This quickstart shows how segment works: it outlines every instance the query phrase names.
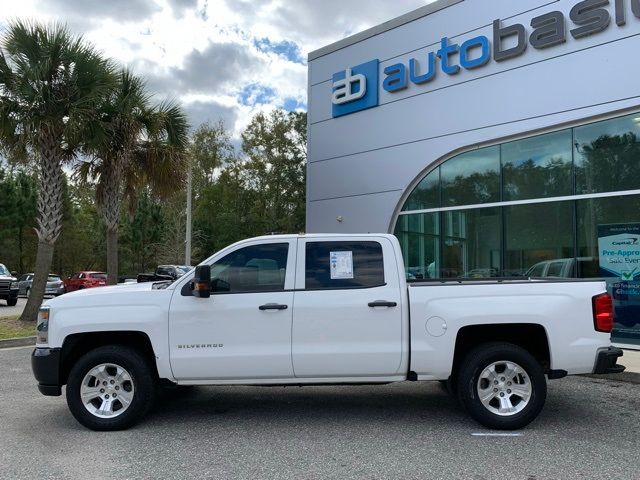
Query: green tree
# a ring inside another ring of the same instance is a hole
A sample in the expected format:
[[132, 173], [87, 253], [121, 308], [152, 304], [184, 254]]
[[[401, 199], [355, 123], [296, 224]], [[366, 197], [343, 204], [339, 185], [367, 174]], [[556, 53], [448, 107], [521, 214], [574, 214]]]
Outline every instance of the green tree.
[[225, 128], [224, 122], [220, 121], [214, 124], [206, 123], [200, 125], [192, 135], [189, 143], [188, 156], [193, 169], [193, 189], [196, 195], [205, 187], [215, 183], [219, 170], [234, 160], [235, 154], [231, 141], [229, 133]]
[[68, 182], [65, 192], [63, 211], [63, 222], [60, 237], [55, 247], [52, 271], [61, 275], [66, 276], [81, 270], [105, 270], [105, 257], [98, 252], [105, 252], [105, 228], [95, 203], [95, 189], [91, 186], [79, 185], [73, 182]]
[[[305, 225], [306, 124], [306, 114], [277, 110], [267, 115], [260, 113], [254, 117], [242, 135], [242, 157], [235, 157], [228, 135], [222, 133], [220, 123], [215, 136], [216, 142], [211, 142], [205, 149], [216, 152], [211, 158], [223, 158], [223, 162], [210, 162], [214, 167], [197, 182], [198, 170], [207, 170], [194, 161], [194, 223], [196, 255], [202, 258], [227, 245], [240, 239], [272, 232], [298, 232], [303, 230]], [[193, 141], [192, 148], [198, 143]]]
[[248, 159], [244, 166], [246, 187], [257, 193], [257, 199], [252, 208], [252, 218], [264, 233], [274, 231], [287, 233], [304, 231], [305, 221], [306, 166], [307, 155], [306, 113], [288, 112], [281, 110], [275, 110], [268, 115], [260, 113], [255, 116], [242, 135], [242, 150]]
[[38, 216], [37, 221], [38, 249], [32, 293], [20, 319], [34, 321], [41, 304], [56, 242], [62, 225], [63, 190], [64, 176], [62, 165], [76, 155], [85, 140], [93, 133], [98, 105], [113, 86], [115, 80], [111, 64], [81, 38], [72, 36], [66, 27], [59, 25], [46, 26], [16, 21], [8, 26], [0, 41], [0, 138], [5, 149], [15, 156], [31, 156], [36, 159], [39, 172]]
[[100, 136], [100, 141], [92, 150], [93, 160], [80, 166], [80, 174], [84, 181], [93, 178], [96, 182], [96, 201], [106, 226], [107, 238], [107, 274], [109, 284], [116, 284], [118, 277], [118, 233], [121, 205], [125, 194], [129, 196], [129, 206], [135, 205], [140, 187], [149, 183], [160, 196], [169, 195], [182, 179], [185, 170], [184, 151], [187, 141], [187, 120], [179, 106], [169, 103], [151, 107], [144, 82], [124, 68], [120, 73], [117, 85], [103, 104], [100, 111], [105, 134]]
[[227, 163], [215, 181], [201, 190], [195, 203], [194, 220], [196, 254], [200, 259], [205, 258], [221, 248], [240, 239], [264, 233], [261, 222], [256, 222], [252, 214], [253, 205], [258, 202], [257, 193], [253, 190], [246, 188], [246, 178], [243, 162], [236, 159]]
[[131, 219], [123, 224], [123, 245], [124, 257], [128, 260], [124, 264], [125, 269], [130, 273], [139, 273], [154, 268], [163, 242], [164, 220], [161, 203], [155, 199], [146, 190], [139, 196], [137, 208]]
[[31, 267], [31, 262], [27, 257], [35, 238], [33, 232], [37, 211], [36, 201], [37, 195], [37, 179], [23, 167], [5, 169], [0, 168], [0, 244], [3, 255], [3, 261], [19, 272], [24, 273], [26, 269]]

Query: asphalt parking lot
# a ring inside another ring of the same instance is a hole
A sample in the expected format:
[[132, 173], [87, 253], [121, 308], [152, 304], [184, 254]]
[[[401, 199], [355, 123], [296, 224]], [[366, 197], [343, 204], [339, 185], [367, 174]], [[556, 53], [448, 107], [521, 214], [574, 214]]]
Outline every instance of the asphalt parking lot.
[[27, 300], [26, 298], [19, 297], [16, 305], [11, 307], [7, 305], [5, 301], [0, 300], [0, 317], [21, 315], [23, 311], [26, 304]]
[[551, 382], [546, 408], [530, 428], [505, 436], [493, 436], [468, 418], [437, 384], [407, 383], [383, 386], [313, 387], [201, 387], [164, 393], [150, 417], [130, 431], [107, 433], [91, 432], [78, 425], [68, 411], [64, 397], [44, 397], [38, 393], [29, 367], [30, 348], [0, 350], [0, 478], [135, 479], [183, 478], [298, 479], [486, 479], [503, 478], [528, 480], [613, 478], [620, 479], [640, 479], [640, 385], [577, 376]]

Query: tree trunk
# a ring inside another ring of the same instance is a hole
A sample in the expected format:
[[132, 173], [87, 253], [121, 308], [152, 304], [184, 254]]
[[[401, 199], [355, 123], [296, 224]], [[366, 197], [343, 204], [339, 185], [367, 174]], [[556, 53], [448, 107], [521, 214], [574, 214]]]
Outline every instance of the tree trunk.
[[115, 228], [107, 230], [107, 277], [109, 285], [116, 285], [118, 282], [118, 226], [116, 223]]
[[26, 306], [20, 318], [23, 321], [36, 322], [38, 311], [42, 303], [43, 299], [50, 267], [52, 262], [54, 250], [54, 245], [43, 241], [39, 241], [36, 259], [35, 274]]
[[40, 143], [40, 186], [38, 194], [38, 214], [36, 231], [39, 241], [33, 283], [27, 303], [20, 319], [24, 321], [36, 322], [38, 311], [42, 303], [53, 256], [54, 246], [61, 230], [64, 181], [64, 176], [57, 150], [58, 134], [51, 128], [47, 130], [44, 126]]
[[126, 157], [120, 155], [109, 162], [103, 159], [103, 169], [98, 187], [96, 192], [97, 196], [97, 202], [100, 208], [105, 226], [107, 230], [107, 276], [109, 285], [113, 285], [117, 284], [118, 274], [118, 229], [120, 217], [121, 201], [121, 180]]

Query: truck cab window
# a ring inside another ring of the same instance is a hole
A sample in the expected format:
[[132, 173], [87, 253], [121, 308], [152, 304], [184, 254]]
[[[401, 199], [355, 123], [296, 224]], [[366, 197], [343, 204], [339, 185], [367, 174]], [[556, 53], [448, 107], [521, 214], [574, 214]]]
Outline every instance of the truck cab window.
[[212, 265], [211, 270], [212, 289], [213, 293], [228, 293], [274, 291], [280, 291], [284, 289], [289, 243], [267, 244], [244, 247], [227, 255]]
[[[314, 289], [367, 288], [385, 285], [382, 247], [380, 243], [356, 241], [350, 242], [338, 241], [327, 241], [325, 242], [307, 242], [305, 252], [306, 259], [305, 270], [305, 289]], [[340, 271], [340, 266], [332, 272], [332, 263], [347, 262]]]

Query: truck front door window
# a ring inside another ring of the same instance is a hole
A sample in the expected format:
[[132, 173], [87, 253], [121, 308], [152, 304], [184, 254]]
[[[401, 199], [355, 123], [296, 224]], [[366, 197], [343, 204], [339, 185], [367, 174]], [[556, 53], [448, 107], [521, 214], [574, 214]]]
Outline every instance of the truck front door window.
[[278, 291], [284, 290], [289, 243], [281, 243], [279, 244], [267, 244], [251, 246], [239, 249], [227, 255], [212, 265], [211, 272], [212, 288], [214, 293], [228, 293]]

